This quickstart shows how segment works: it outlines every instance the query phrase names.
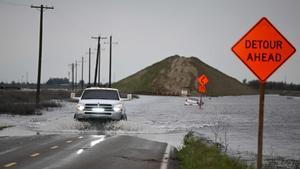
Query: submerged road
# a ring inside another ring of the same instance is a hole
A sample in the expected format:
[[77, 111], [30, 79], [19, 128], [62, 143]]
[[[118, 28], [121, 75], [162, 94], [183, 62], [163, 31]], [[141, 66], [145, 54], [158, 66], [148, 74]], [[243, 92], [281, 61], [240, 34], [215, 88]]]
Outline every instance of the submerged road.
[[108, 137], [104, 135], [70, 135], [66, 136], [60, 135], [35, 135], [37, 136], [17, 137], [4, 137], [0, 138], [0, 168], [11, 168], [34, 169], [84, 169], [120, 169], [118, 168], [126, 169], [159, 169], [176, 168], [175, 162], [172, 158], [175, 149], [171, 147], [166, 143], [152, 141], [130, 136], [121, 136]]

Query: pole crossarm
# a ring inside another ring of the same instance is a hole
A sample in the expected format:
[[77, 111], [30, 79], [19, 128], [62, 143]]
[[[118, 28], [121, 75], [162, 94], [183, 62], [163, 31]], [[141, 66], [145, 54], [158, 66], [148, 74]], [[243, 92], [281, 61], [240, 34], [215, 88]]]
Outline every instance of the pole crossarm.
[[97, 37], [92, 36], [91, 39], [95, 39], [98, 40], [99, 38], [100, 37], [100, 39], [107, 39], [107, 37], [103, 37], [99, 36]]
[[42, 6], [37, 6], [31, 5], [31, 8], [35, 8], [39, 9], [43, 8], [44, 9], [54, 9], [54, 7], [52, 5], [51, 7], [40, 5]]

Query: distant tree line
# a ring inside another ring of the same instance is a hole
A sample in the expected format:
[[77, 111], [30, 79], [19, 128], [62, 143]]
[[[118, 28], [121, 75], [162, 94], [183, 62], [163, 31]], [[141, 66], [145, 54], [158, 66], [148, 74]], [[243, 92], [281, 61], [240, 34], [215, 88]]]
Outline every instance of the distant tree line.
[[[296, 90], [300, 91], [300, 85], [298, 84], [289, 83], [281, 82], [277, 82], [269, 81], [271, 82], [266, 82], [265, 87], [265, 89], [276, 90]], [[251, 88], [258, 89], [259, 89], [259, 82], [258, 80], [254, 80], [246, 82], [244, 79], [243, 82], [244, 83], [251, 87]]]
[[45, 83], [48, 85], [56, 85], [65, 84], [69, 84], [69, 79], [67, 78], [51, 78]]

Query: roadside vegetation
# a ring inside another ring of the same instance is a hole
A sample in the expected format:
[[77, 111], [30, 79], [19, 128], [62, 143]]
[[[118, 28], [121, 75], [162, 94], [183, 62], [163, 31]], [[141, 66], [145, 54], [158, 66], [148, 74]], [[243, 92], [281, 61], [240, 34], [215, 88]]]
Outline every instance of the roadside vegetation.
[[192, 131], [185, 136], [184, 140], [184, 144], [182, 149], [178, 151], [177, 156], [180, 162], [180, 167], [183, 169], [254, 169], [254, 167], [248, 165], [244, 162], [237, 158], [230, 157], [223, 152], [221, 150], [218, 145], [213, 144], [209, 144], [202, 140], [197, 139], [193, 136]]
[[10, 90], [0, 90], [0, 114], [26, 115], [40, 114], [40, 109], [56, 107], [60, 107], [62, 105], [56, 100], [64, 100], [68, 99], [70, 95], [68, 91], [58, 90], [43, 90], [41, 91], [40, 100], [40, 105], [36, 108], [35, 101], [35, 91]]
[[[265, 85], [266, 93], [271, 94], [277, 94], [285, 96], [300, 96], [300, 84], [289, 83], [283, 82], [279, 82], [269, 81], [268, 83], [267, 81]], [[243, 83], [252, 88], [258, 90], [259, 88], [259, 81], [257, 80], [252, 80], [247, 82], [246, 78], [245, 80], [244, 78]]]
[[[247, 159], [247, 163], [239, 158], [230, 156], [226, 154], [226, 145], [221, 144], [219, 143], [215, 143], [209, 140], [199, 138], [194, 136], [193, 132], [189, 132], [184, 138], [184, 143], [182, 148], [177, 153], [177, 158], [179, 161], [181, 169], [255, 169], [254, 165], [256, 161], [248, 160]], [[272, 156], [265, 156], [264, 159], [263, 169], [300, 169], [300, 160], [288, 159], [283, 157], [270, 155]], [[255, 154], [253, 157], [255, 158]]]
[[[284, 82], [280, 82], [268, 81], [270, 82], [266, 82], [265, 87], [266, 89], [273, 90], [283, 90], [296, 91], [300, 91], [300, 84], [288, 83]], [[247, 82], [246, 78], [245, 80], [244, 78], [243, 83], [246, 84], [251, 87], [257, 89], [259, 89], [259, 82], [258, 80], [254, 80]]]
[[0, 123], [0, 130], [2, 130], [6, 128], [13, 127], [12, 125], [1, 125]]

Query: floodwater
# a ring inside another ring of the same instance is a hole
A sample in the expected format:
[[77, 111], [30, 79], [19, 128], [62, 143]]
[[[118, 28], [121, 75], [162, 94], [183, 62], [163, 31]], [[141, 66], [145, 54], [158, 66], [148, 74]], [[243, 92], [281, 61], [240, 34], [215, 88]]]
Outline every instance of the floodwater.
[[[167, 142], [172, 145], [179, 148], [182, 146], [183, 137], [187, 132], [192, 131], [202, 136], [227, 145], [229, 150], [235, 152], [239, 152], [242, 156], [246, 154], [255, 154], [257, 147], [257, 137], [258, 107], [259, 98], [256, 94], [252, 96], [233, 96], [204, 98], [204, 105], [202, 109], [197, 106], [184, 106], [185, 97], [151, 96], [140, 96], [140, 98], [125, 102], [127, 111], [128, 121], [112, 122], [101, 124], [74, 121], [73, 117], [75, 109], [75, 103], [63, 102], [64, 107], [47, 110], [40, 116], [20, 116], [0, 115], [0, 125], [11, 125], [15, 126], [0, 131], [0, 136], [20, 136], [37, 134], [59, 134], [82, 133], [80, 134], [99, 133], [109, 135], [132, 135], [158, 141]], [[270, 95], [266, 95], [265, 100], [264, 155], [278, 156], [298, 160], [300, 159], [300, 98], [292, 97]]]

